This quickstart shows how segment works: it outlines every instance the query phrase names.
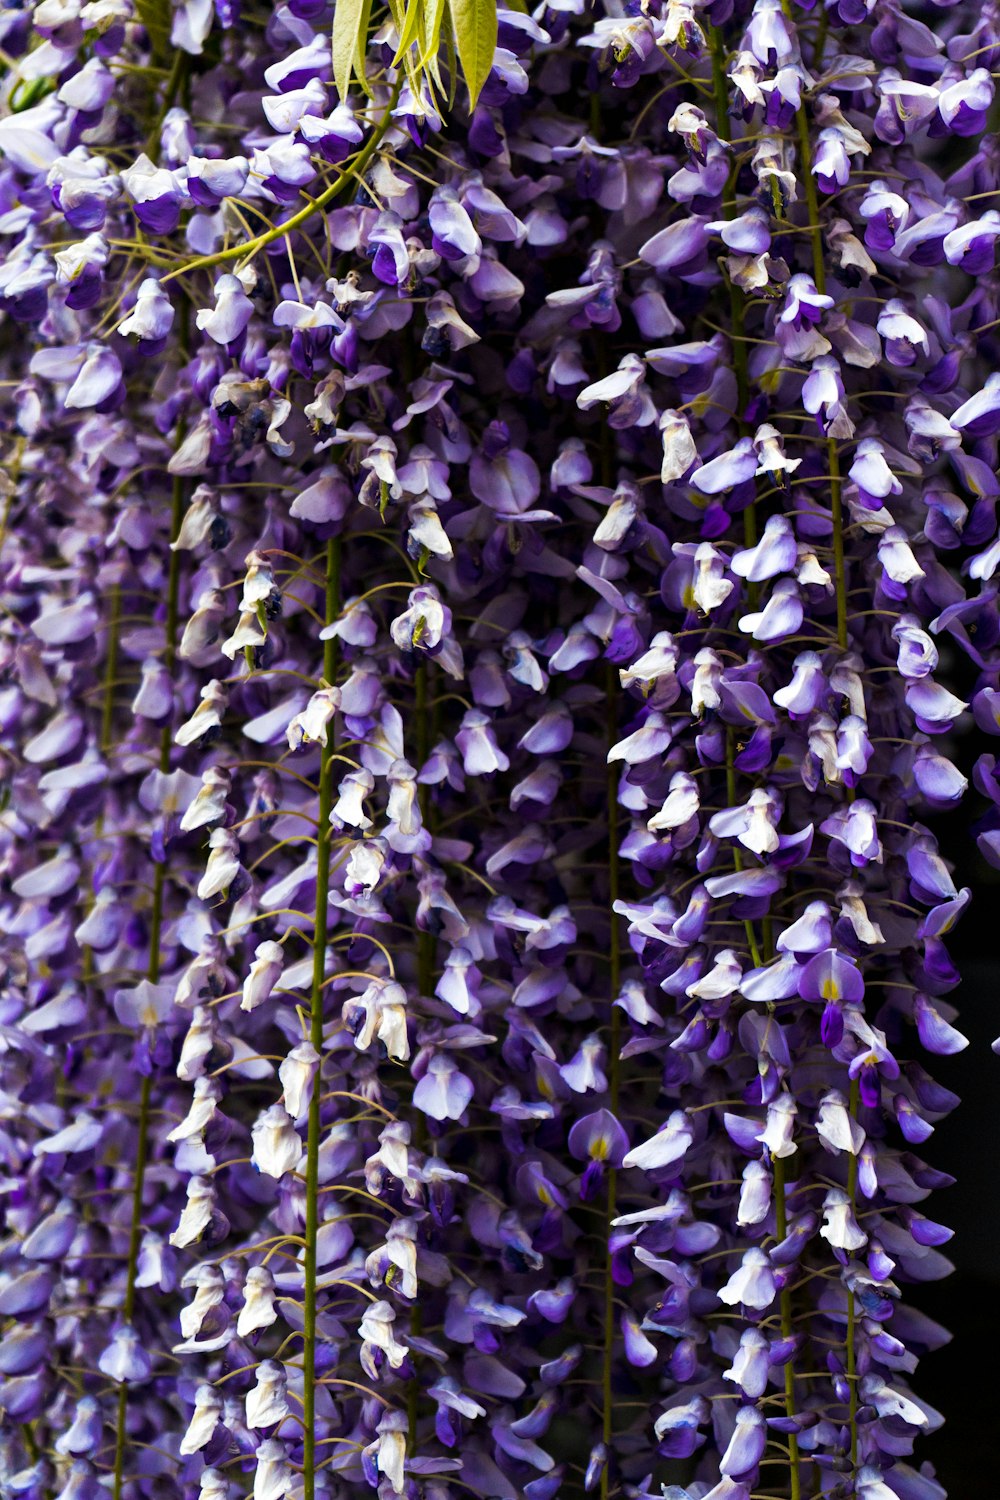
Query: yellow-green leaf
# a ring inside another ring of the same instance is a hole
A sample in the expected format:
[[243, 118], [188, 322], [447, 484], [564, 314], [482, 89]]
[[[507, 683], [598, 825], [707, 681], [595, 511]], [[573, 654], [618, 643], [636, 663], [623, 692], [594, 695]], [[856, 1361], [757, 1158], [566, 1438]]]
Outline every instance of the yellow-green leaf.
[[398, 63], [417, 37], [418, 32], [422, 31], [423, 15], [424, 8], [421, 0], [409, 0], [409, 4], [405, 13], [403, 25], [393, 63]]
[[423, 11], [423, 32], [421, 40], [422, 51], [420, 61], [420, 68], [428, 70], [434, 83], [440, 92], [444, 92], [437, 56], [441, 43], [441, 37], [445, 8], [445, 0], [426, 0]]
[[446, 106], [449, 113], [453, 110], [457, 94], [457, 57], [453, 30], [449, 22], [447, 29], [443, 31], [443, 38], [445, 53], [447, 73], [449, 82], [448, 95]]
[[372, 0], [363, 0], [363, 14], [356, 38], [354, 70], [363, 91], [369, 99], [374, 99], [374, 93], [367, 79], [366, 58]]
[[332, 31], [332, 67], [334, 80], [340, 100], [346, 100], [350, 86], [352, 74], [357, 71], [360, 80], [364, 86], [363, 71], [358, 71], [358, 63], [364, 57], [371, 6], [371, 0], [336, 0], [334, 11]]
[[458, 54], [470, 97], [470, 104], [474, 106], [492, 67], [498, 32], [496, 0], [448, 0]]

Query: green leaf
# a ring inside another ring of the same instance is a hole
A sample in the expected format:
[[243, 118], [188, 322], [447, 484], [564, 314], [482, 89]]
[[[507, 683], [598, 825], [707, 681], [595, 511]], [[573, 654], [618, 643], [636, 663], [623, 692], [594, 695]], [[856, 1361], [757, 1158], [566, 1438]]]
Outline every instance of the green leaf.
[[474, 106], [492, 67], [498, 32], [496, 0], [448, 0], [459, 58], [470, 97], [470, 107]]
[[363, 88], [366, 84], [363, 72], [363, 62], [372, 0], [336, 0], [334, 11], [331, 42], [333, 77], [341, 101], [346, 100], [353, 73], [357, 73]]

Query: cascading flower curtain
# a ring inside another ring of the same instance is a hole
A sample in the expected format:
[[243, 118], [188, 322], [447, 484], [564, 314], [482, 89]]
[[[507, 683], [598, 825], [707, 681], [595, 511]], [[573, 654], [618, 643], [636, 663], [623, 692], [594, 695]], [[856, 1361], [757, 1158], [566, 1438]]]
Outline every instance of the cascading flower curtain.
[[928, 1069], [960, 1048], [947, 937], [970, 895], [935, 843], [942, 818], [959, 816], [973, 758], [980, 848], [1000, 864], [1000, 779], [983, 737], [1000, 733], [997, 495], [1000, 21], [980, 4], [558, 1], [533, 10], [443, 5], [42, 0], [0, 12], [0, 208], [2, 880], [0, 1494], [19, 1500], [402, 1500], [652, 1500], [941, 1500], [918, 1364], [948, 1336], [919, 1309], [919, 1284], [949, 1269], [924, 1143], [957, 1099]]

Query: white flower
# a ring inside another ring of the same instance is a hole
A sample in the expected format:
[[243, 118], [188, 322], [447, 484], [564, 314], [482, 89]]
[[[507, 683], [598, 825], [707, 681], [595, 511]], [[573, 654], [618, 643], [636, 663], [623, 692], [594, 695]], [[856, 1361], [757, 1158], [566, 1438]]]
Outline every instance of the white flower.
[[220, 1269], [210, 1264], [196, 1265], [184, 1275], [181, 1284], [185, 1290], [195, 1287], [195, 1297], [181, 1312], [179, 1322], [183, 1337], [189, 1340], [197, 1337], [209, 1312], [222, 1303], [225, 1295], [225, 1281]]
[[247, 571], [245, 575], [240, 608], [246, 611], [254, 611], [270, 597], [275, 587], [273, 571], [269, 560], [258, 551], [251, 551], [246, 558]]
[[373, 827], [372, 820], [365, 813], [363, 804], [365, 798], [371, 794], [374, 789], [374, 778], [370, 772], [364, 769], [348, 772], [339, 785], [339, 796], [331, 814], [331, 822], [338, 826], [348, 826], [364, 832]]
[[765, 1128], [756, 1138], [770, 1151], [773, 1157], [780, 1158], [794, 1154], [797, 1148], [793, 1140], [794, 1123], [797, 1113], [797, 1108], [794, 1098], [787, 1092], [782, 1092], [768, 1105]]
[[380, 880], [386, 857], [386, 846], [382, 839], [370, 839], [352, 844], [345, 867], [345, 889], [352, 895], [368, 895], [375, 890]]
[[240, 613], [235, 631], [222, 643], [221, 652], [233, 661], [239, 652], [249, 649], [254, 649], [263, 645], [267, 637], [255, 611], [245, 610]]
[[286, 1396], [286, 1374], [283, 1366], [275, 1360], [265, 1359], [259, 1364], [256, 1371], [256, 1386], [246, 1395], [246, 1426], [251, 1429], [271, 1427], [283, 1421], [290, 1410]]
[[841, 1188], [830, 1188], [826, 1194], [823, 1207], [824, 1224], [818, 1232], [833, 1247], [850, 1253], [860, 1249], [868, 1243], [868, 1237], [857, 1224], [851, 1200]]
[[295, 1128], [292, 1118], [281, 1104], [273, 1104], [257, 1118], [252, 1128], [252, 1162], [260, 1172], [278, 1179], [298, 1169], [303, 1153], [302, 1142]]
[[412, 1300], [416, 1298], [418, 1293], [416, 1231], [414, 1224], [410, 1220], [396, 1219], [390, 1223], [385, 1242], [370, 1253], [366, 1260], [366, 1273], [372, 1286], [389, 1285], [403, 1297]]
[[661, 482], [667, 484], [679, 478], [698, 461], [698, 452], [686, 418], [675, 410], [667, 409], [660, 414], [659, 423], [662, 440]]
[[283, 1500], [292, 1490], [294, 1475], [284, 1443], [277, 1439], [271, 1438], [262, 1443], [255, 1451], [256, 1466], [254, 1472], [253, 1500]]
[[202, 774], [202, 786], [185, 812], [180, 824], [180, 830], [185, 833], [220, 820], [225, 816], [226, 798], [231, 787], [231, 774], [226, 768], [210, 765]]
[[393, 980], [374, 979], [360, 997], [349, 998], [344, 1007], [345, 1024], [354, 1032], [356, 1049], [363, 1050], [369, 1048], [375, 1039], [382, 1041], [390, 1058], [404, 1062], [411, 1056], [406, 1027], [406, 992], [400, 984]]
[[638, 1167], [646, 1171], [654, 1171], [674, 1164], [683, 1158], [693, 1141], [694, 1135], [690, 1120], [682, 1110], [672, 1112], [664, 1127], [647, 1141], [629, 1151], [623, 1159], [623, 1168]]
[[254, 961], [244, 981], [242, 989], [241, 1009], [251, 1011], [267, 1000], [279, 981], [283, 971], [284, 951], [279, 943], [267, 940], [256, 947]]
[[320, 1060], [320, 1056], [310, 1041], [306, 1040], [296, 1045], [288, 1054], [279, 1067], [279, 1077], [283, 1090], [283, 1103], [292, 1119], [297, 1120], [303, 1116], [308, 1108]]
[[226, 828], [215, 828], [209, 838], [209, 857], [205, 872], [197, 888], [198, 899], [205, 901], [228, 890], [240, 869], [238, 837]]
[[202, 1449], [209, 1441], [222, 1414], [223, 1402], [221, 1395], [212, 1385], [203, 1384], [196, 1390], [195, 1405], [188, 1427], [178, 1449], [181, 1456], [190, 1456]]
[[827, 1149], [835, 1154], [841, 1152], [857, 1155], [865, 1141], [865, 1130], [851, 1117], [842, 1094], [835, 1090], [827, 1093], [821, 1100], [816, 1122], [817, 1134]]
[[255, 1265], [248, 1270], [243, 1290], [244, 1304], [239, 1314], [236, 1327], [237, 1335], [243, 1339], [261, 1329], [271, 1326], [277, 1320], [277, 1312], [275, 1308], [275, 1290], [273, 1274], [265, 1265]]
[[286, 734], [289, 747], [293, 750], [299, 749], [303, 744], [316, 743], [327, 746], [327, 729], [340, 704], [340, 690], [335, 687], [327, 687], [314, 693], [305, 708], [292, 719], [288, 726]]
[[253, 313], [253, 304], [247, 296], [240, 281], [235, 275], [225, 274], [219, 277], [215, 287], [215, 308], [198, 310], [195, 321], [198, 329], [208, 334], [214, 342], [225, 345], [235, 341], [245, 329]]
[[195, 1176], [187, 1184], [187, 1200], [176, 1230], [169, 1236], [169, 1243], [176, 1248], [184, 1248], [197, 1242], [211, 1223], [215, 1210], [215, 1189], [211, 1179]]
[[219, 1080], [208, 1077], [201, 1077], [195, 1080], [194, 1096], [187, 1116], [166, 1135], [169, 1142], [183, 1141], [202, 1134], [216, 1113], [217, 1107], [222, 1095], [222, 1088]]
[[373, 1351], [380, 1350], [385, 1356], [392, 1368], [397, 1369], [401, 1366], [408, 1352], [406, 1347], [395, 1339], [393, 1329], [395, 1314], [391, 1305], [385, 1301], [378, 1301], [368, 1306], [359, 1325], [359, 1334], [363, 1341], [360, 1356], [362, 1366], [369, 1378], [376, 1380], [378, 1373]]
[[745, 1252], [740, 1264], [732, 1274], [726, 1284], [718, 1292], [719, 1300], [731, 1306], [740, 1303], [749, 1308], [759, 1310], [769, 1307], [774, 1300], [776, 1285], [773, 1271], [766, 1253], [757, 1247], [752, 1247]]
[[119, 324], [118, 332], [124, 336], [132, 335], [140, 339], [151, 340], [165, 338], [174, 323], [175, 310], [169, 298], [156, 279], [147, 277], [139, 286], [134, 307], [129, 315]]

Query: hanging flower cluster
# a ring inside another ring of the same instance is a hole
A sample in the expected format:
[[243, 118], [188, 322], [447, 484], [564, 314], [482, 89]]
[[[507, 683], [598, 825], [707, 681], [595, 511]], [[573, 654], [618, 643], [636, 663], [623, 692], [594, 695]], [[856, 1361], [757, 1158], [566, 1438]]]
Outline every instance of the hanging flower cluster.
[[[447, 44], [434, 60], [400, 12], [363, 18], [356, 55], [331, 58], [331, 4], [45, 0], [1, 11], [2, 604], [2, 1183], [6, 1229], [0, 1248], [0, 1493], [23, 1500], [321, 1500], [374, 1490], [381, 1500], [550, 1500], [587, 1494], [636, 1500], [941, 1500], [919, 1440], [942, 1420], [910, 1386], [918, 1361], [947, 1335], [910, 1304], [912, 1285], [948, 1271], [921, 1145], [957, 1100], [924, 1067], [959, 1048], [947, 934], [967, 903], [931, 831], [967, 790], [953, 757], [958, 725], [1000, 736], [997, 495], [1000, 158], [992, 129], [1000, 24], [993, 6], [669, 0], [499, 10], [497, 44], [471, 106]], [[980, 848], [1000, 865], [1000, 770], [982, 754]]]

